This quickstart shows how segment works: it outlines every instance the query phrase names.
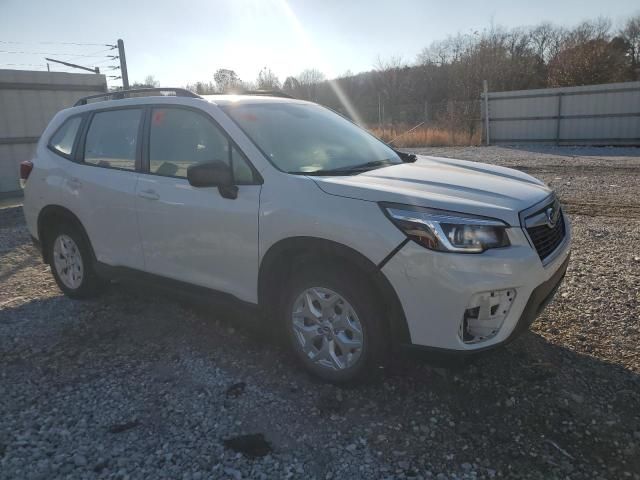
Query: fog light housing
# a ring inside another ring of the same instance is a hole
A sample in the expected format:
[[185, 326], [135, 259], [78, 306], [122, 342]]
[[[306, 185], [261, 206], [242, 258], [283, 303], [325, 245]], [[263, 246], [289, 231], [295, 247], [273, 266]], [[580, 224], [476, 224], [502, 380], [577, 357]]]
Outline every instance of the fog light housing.
[[494, 337], [499, 331], [508, 315], [516, 295], [516, 289], [505, 289], [478, 293], [474, 294], [471, 298], [464, 312], [463, 318], [459, 330], [459, 336], [464, 343], [471, 344], [486, 341]]

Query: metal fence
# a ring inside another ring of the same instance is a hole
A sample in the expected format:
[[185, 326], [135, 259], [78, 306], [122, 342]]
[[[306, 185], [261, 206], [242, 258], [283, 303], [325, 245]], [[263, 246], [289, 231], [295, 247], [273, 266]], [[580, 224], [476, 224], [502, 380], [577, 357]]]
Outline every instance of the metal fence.
[[19, 175], [19, 163], [32, 157], [35, 146], [42, 132], [54, 115], [60, 110], [71, 106], [81, 97], [106, 91], [106, 79], [104, 75], [12, 70], [0, 70], [0, 197], [20, 192]]
[[640, 81], [622, 83], [503, 92], [490, 92], [481, 96], [482, 116], [484, 139], [487, 144], [506, 143], [549, 143], [563, 145], [640, 145]]

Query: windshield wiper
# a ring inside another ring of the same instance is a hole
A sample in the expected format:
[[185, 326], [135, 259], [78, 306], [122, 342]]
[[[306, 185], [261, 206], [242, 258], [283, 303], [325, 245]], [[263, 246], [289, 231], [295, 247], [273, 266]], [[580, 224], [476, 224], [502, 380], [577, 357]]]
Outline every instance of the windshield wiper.
[[337, 168], [335, 169], [327, 169], [308, 172], [299, 171], [287, 172], [292, 174], [314, 176], [348, 175], [360, 173], [378, 168], [398, 164], [386, 159], [380, 160], [372, 161], [357, 165]]
[[401, 159], [404, 163], [413, 163], [417, 161], [417, 156], [414, 154], [404, 152], [394, 149], [394, 151]]

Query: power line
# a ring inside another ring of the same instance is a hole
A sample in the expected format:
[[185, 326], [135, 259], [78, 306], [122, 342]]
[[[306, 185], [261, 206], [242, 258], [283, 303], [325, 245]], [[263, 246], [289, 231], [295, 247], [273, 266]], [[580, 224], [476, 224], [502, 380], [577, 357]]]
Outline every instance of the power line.
[[[50, 55], [72, 57], [81, 57], [88, 58], [103, 57], [100, 55], [95, 55], [79, 54], [67, 53], [45, 52], [38, 52], [20, 51], [0, 50], [0, 53], [11, 54], [39, 55]], [[111, 48], [104, 51], [112, 50]]]
[[117, 48], [117, 46], [113, 46], [113, 47], [87, 54], [81, 54], [75, 55], [75, 54], [71, 57], [68, 58], [71, 59], [77, 57], [82, 57], [89, 58], [94, 56], [97, 57], [103, 57], [103, 55], [98, 55], [102, 53], [108, 52]]
[[52, 41], [34, 42], [30, 42], [10, 41], [0, 40], [0, 44], [14, 44], [18, 45], [22, 44], [33, 45], [64, 45], [87, 46], [103, 46], [114, 47], [114, 44], [100, 43], [92, 43], [70, 42], [58, 42]]
[[115, 58], [111, 58], [111, 55], [110, 58], [108, 58], [104, 60], [98, 62], [94, 62], [94, 64], [95, 66], [104, 64], [105, 63], [110, 62], [114, 60], [117, 60], [118, 58], [116, 55]]
[[42, 67], [46, 68], [46, 65], [44, 64], [39, 64], [19, 63], [0, 63], [0, 65], [9, 66], [25, 66]]

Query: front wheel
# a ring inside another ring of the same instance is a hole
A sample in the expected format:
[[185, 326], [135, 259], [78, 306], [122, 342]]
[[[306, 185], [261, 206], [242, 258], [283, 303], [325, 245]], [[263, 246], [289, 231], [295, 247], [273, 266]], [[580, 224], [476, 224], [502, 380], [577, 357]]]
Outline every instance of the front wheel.
[[374, 374], [383, 363], [386, 345], [383, 329], [383, 311], [379, 306], [373, 291], [366, 279], [355, 273], [335, 268], [319, 266], [306, 266], [301, 272], [294, 275], [289, 286], [281, 315], [285, 322], [290, 343], [296, 355], [311, 373], [331, 382], [348, 382]]

